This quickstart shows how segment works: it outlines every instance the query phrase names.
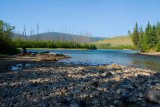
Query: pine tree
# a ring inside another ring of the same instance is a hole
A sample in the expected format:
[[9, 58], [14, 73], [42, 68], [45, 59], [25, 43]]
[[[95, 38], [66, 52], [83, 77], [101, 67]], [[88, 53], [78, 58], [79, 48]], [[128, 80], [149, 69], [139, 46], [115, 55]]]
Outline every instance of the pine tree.
[[157, 27], [153, 26], [150, 31], [149, 45], [150, 49], [154, 48], [158, 42], [158, 38], [156, 34], [156, 28]]
[[139, 38], [139, 34], [138, 25], [136, 21], [136, 24], [134, 28], [133, 34], [132, 35], [132, 39], [134, 44], [137, 49], [138, 47]]
[[142, 26], [141, 27], [139, 33], [139, 42], [138, 47], [139, 45], [138, 49], [139, 48], [141, 52], [144, 52], [143, 46], [144, 44], [144, 34]]
[[157, 22], [156, 29], [156, 34], [158, 38], [158, 42], [160, 42], [160, 22]]
[[158, 42], [156, 46], [156, 51], [160, 51], [160, 22], [157, 22], [156, 29], [156, 33], [158, 40]]
[[144, 51], [149, 51], [151, 47], [150, 46], [150, 34], [152, 27], [149, 22], [148, 22], [147, 26], [145, 30], [144, 39], [144, 46], [143, 44]]

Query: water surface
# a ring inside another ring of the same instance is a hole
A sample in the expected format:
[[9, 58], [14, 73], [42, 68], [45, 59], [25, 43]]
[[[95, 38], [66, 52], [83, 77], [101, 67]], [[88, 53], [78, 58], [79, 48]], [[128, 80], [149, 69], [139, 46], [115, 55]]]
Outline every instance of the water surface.
[[32, 50], [32, 52], [38, 52], [49, 51], [57, 53], [70, 55], [73, 58], [63, 60], [60, 62], [64, 62], [80, 64], [98, 65], [105, 64], [110, 64], [115, 63], [128, 66], [133, 66], [141, 68], [151, 69], [153, 70], [160, 71], [160, 57], [150, 56], [141, 55], [135, 54], [139, 51], [129, 50]]

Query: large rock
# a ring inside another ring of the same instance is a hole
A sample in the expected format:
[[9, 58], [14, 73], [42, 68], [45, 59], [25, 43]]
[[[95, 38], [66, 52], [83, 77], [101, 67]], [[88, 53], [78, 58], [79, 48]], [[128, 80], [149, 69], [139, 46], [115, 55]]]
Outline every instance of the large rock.
[[147, 94], [147, 100], [153, 103], [155, 103], [160, 104], [160, 90], [150, 90]]

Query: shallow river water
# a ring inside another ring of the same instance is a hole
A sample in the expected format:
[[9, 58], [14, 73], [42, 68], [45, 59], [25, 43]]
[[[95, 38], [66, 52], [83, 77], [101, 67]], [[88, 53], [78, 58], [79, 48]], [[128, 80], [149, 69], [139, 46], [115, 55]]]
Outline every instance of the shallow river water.
[[[136, 54], [139, 51], [129, 50], [47, 50], [55, 53], [59, 53], [69, 55], [72, 57], [69, 59], [62, 60], [61, 62], [73, 63], [80, 64], [98, 65], [105, 64], [110, 64], [115, 63], [123, 65], [132, 66], [138, 67], [141, 68], [151, 69], [156, 71], [160, 71], [160, 57], [152, 56], [148, 56]], [[46, 50], [30, 50], [29, 51], [35, 52], [39, 52], [48, 51]]]

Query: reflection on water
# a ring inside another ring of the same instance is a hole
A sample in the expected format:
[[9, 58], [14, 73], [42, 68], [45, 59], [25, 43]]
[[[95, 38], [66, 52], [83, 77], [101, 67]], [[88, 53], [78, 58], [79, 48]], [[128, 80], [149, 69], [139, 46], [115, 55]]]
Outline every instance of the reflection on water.
[[22, 68], [22, 64], [16, 64], [15, 66], [11, 66], [10, 68], [12, 71], [16, 71]]
[[31, 64], [18, 64], [11, 66], [9, 69], [13, 71], [17, 71], [23, 68], [27, 67], [31, 67], [33, 65]]
[[[127, 50], [51, 50], [52, 52], [64, 54], [70, 55], [72, 58], [60, 61], [63, 62], [67, 62], [71, 63], [72, 62], [78, 64], [88, 64], [93, 65], [110, 64], [115, 63], [123, 65], [139, 67], [143, 68], [152, 69], [158, 71], [160, 71], [160, 57], [149, 56], [134, 54], [138, 52], [139, 51]], [[47, 50], [35, 50], [35, 52], [42, 52]]]

